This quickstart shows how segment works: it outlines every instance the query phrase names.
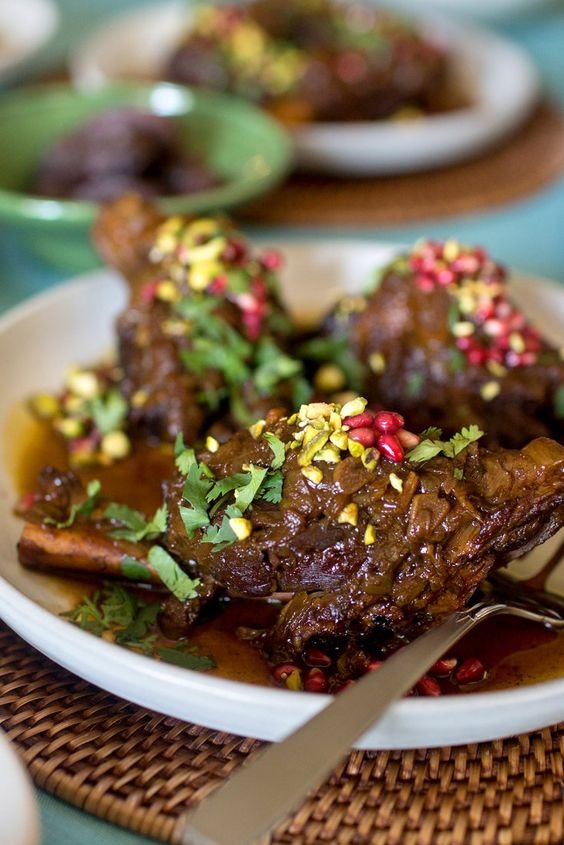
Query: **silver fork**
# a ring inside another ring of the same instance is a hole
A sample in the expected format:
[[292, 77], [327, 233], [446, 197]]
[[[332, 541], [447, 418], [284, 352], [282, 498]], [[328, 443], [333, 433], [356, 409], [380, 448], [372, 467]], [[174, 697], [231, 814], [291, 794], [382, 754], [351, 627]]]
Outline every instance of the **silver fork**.
[[554, 608], [541, 605], [543, 593], [527, 593], [526, 604], [495, 601], [495, 590], [490, 601], [486, 601], [454, 614], [387, 659], [377, 672], [368, 673], [330, 702], [323, 710], [280, 743], [271, 745], [249, 764], [245, 765], [186, 817], [182, 838], [183, 845], [251, 845], [297, 805], [309, 790], [319, 785], [364, 732], [377, 723], [392, 703], [410, 689], [441, 656], [465, 634], [484, 619], [503, 614], [514, 615], [555, 628], [564, 628], [564, 620]]

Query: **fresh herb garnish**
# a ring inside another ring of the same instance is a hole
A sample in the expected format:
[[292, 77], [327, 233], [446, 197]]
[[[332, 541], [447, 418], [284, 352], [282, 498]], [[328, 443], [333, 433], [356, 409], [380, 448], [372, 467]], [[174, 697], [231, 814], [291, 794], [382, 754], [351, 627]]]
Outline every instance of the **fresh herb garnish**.
[[98, 396], [89, 401], [88, 405], [89, 411], [93, 419], [96, 429], [103, 435], [119, 429], [125, 421], [128, 411], [128, 406], [127, 402], [121, 393], [116, 389], [111, 389], [104, 395]]
[[429, 429], [422, 433], [424, 439], [413, 449], [407, 453], [406, 458], [415, 462], [421, 462], [426, 461], [442, 453], [446, 457], [451, 458], [455, 457], [472, 443], [476, 441], [482, 437], [484, 433], [477, 425], [471, 425], [468, 427], [464, 427], [457, 433], [447, 441], [439, 440], [443, 432], [439, 429], [435, 428]]
[[91, 597], [85, 597], [76, 607], [60, 615], [79, 627], [96, 635], [113, 640], [120, 645], [160, 659], [166, 662], [195, 670], [205, 671], [215, 667], [215, 663], [211, 657], [199, 654], [196, 648], [186, 640], [180, 640], [174, 647], [160, 646], [154, 629], [159, 610], [159, 603], [147, 603], [122, 586], [106, 584]]
[[96, 506], [101, 486], [100, 482], [96, 479], [89, 482], [87, 486], [87, 498], [81, 502], [72, 505], [67, 519], [60, 522], [48, 516], [43, 520], [45, 524], [51, 524], [60, 529], [71, 527], [79, 515], [88, 519]]
[[340, 334], [332, 337], [315, 338], [304, 343], [299, 350], [300, 357], [320, 363], [332, 363], [338, 365], [344, 374], [347, 382], [347, 388], [356, 392], [362, 392], [367, 373], [365, 365], [360, 362], [350, 347], [350, 338], [345, 334]]
[[143, 540], [154, 540], [165, 531], [168, 513], [166, 504], [162, 505], [148, 521], [142, 513], [126, 505], [114, 502], [109, 504], [103, 513], [103, 517], [122, 524], [124, 528], [118, 528], [111, 532], [111, 537], [128, 540], [132, 542], [139, 542]]
[[159, 546], [154, 546], [149, 550], [148, 557], [148, 561], [158, 575], [161, 580], [173, 595], [180, 601], [184, 601], [197, 597], [196, 589], [201, 580], [190, 578], [182, 569], [172, 556], [163, 548]]
[[271, 464], [273, 470], [279, 469], [283, 464], [285, 460], [285, 445], [274, 433], [266, 431], [263, 435], [264, 438], [270, 447], [274, 455], [274, 458]]

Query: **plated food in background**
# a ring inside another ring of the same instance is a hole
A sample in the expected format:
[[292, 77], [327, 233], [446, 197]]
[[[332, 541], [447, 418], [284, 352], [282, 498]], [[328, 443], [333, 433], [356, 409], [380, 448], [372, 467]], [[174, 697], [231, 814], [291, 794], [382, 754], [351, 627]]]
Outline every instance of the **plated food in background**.
[[[100, 205], [95, 200], [105, 198], [115, 190], [123, 191], [128, 185], [159, 196], [160, 205], [168, 212], [193, 213], [232, 208], [268, 191], [288, 172], [292, 158], [291, 143], [278, 123], [251, 104], [220, 93], [191, 91], [184, 87], [165, 83], [152, 85], [130, 83], [110, 87], [98, 92], [83, 92], [66, 85], [45, 85], [4, 94], [0, 98], [0, 219], [27, 237], [30, 249], [58, 267], [75, 270], [95, 266], [100, 260], [90, 245], [90, 230]], [[55, 143], [57, 147], [42, 174], [41, 196], [31, 189], [43, 157]], [[170, 157], [164, 173], [156, 174], [156, 157], [162, 153]], [[94, 119], [96, 123], [77, 138], [72, 135]], [[178, 142], [170, 136], [173, 125], [179, 132]], [[183, 159], [196, 163], [196, 167], [184, 168]]]
[[[194, 41], [203, 58], [188, 72], [219, 88], [230, 84], [227, 64], [234, 60], [237, 90], [247, 97], [264, 99], [292, 124], [298, 163], [307, 169], [347, 174], [372, 175], [407, 172], [442, 166], [476, 154], [512, 132], [527, 118], [538, 95], [537, 74], [529, 59], [521, 50], [501, 37], [469, 25], [428, 15], [428, 10], [411, 12], [413, 24], [396, 23], [383, 25], [385, 43], [394, 44], [391, 61], [398, 71], [392, 83], [390, 66], [378, 72], [379, 53], [370, 46], [374, 7], [348, 6], [342, 26], [340, 5], [317, 3], [320, 26], [301, 28], [298, 44], [286, 43], [279, 50], [274, 40], [262, 36], [255, 25], [241, 20], [241, 10], [233, 16], [234, 40], [225, 39], [229, 54], [211, 49], [215, 20], [222, 22], [222, 11], [203, 12], [213, 17], [206, 36], [192, 35], [193, 20], [184, 3], [172, 2], [129, 12], [112, 20], [79, 45], [71, 57], [71, 75], [81, 88], [97, 88], [117, 79], [159, 79], [183, 40]], [[302, 5], [264, 3], [253, 6], [274, 32], [283, 27], [294, 33], [291, 10], [300, 17]], [[266, 72], [249, 70], [249, 51], [265, 64]], [[302, 58], [306, 48], [316, 52], [306, 75]], [[363, 119], [350, 120], [352, 107], [362, 110]], [[394, 112], [399, 117], [418, 114], [418, 119], [389, 120]], [[307, 91], [292, 93], [302, 76]], [[401, 61], [406, 61], [409, 72], [399, 72]], [[351, 82], [338, 82], [338, 71]], [[358, 93], [362, 88], [370, 91], [366, 98]], [[354, 77], [364, 75], [362, 86]], [[277, 91], [283, 94], [277, 107]]]
[[[331, 365], [330, 378], [339, 378], [341, 389], [347, 387], [362, 391], [371, 400], [394, 406], [412, 420], [418, 431], [435, 425], [451, 434], [463, 424], [475, 424], [487, 431], [488, 443], [520, 447], [530, 438], [540, 436], [564, 437], [564, 363], [562, 351], [543, 339], [541, 332], [511, 300], [505, 268], [490, 257], [482, 248], [468, 248], [454, 241], [439, 242], [421, 241], [410, 251], [399, 256], [379, 273], [374, 290], [364, 297], [344, 298], [326, 321], [326, 340], [316, 337], [309, 348], [318, 359]], [[347, 356], [338, 374], [333, 370], [340, 353]]]
[[192, 153], [182, 137], [181, 126], [172, 119], [136, 109], [123, 107], [103, 112], [56, 140], [42, 153], [37, 170], [29, 187], [31, 193], [47, 197], [98, 202], [107, 202], [129, 191], [151, 198], [205, 191], [219, 186], [220, 180], [200, 158]]
[[284, 122], [385, 120], [404, 119], [468, 106], [467, 95], [456, 89], [450, 57], [444, 47], [395, 12], [359, 4], [346, 4], [333, 0], [292, 0], [282, 5], [265, 0], [225, 6], [202, 4], [197, 7], [189, 31], [164, 68], [164, 75], [177, 82], [229, 91], [259, 103]]
[[56, 34], [59, 24], [59, 11], [56, 3], [51, 0], [4, 0], [0, 5], [0, 83], [7, 84], [23, 81], [28, 74], [41, 68], [41, 53]]
[[[281, 303], [281, 256], [275, 251], [256, 252], [225, 218], [166, 218], [146, 200], [128, 195], [103, 210], [93, 235], [105, 258], [128, 277], [130, 301], [116, 320], [117, 357], [101, 365], [71, 369], [62, 393], [36, 395], [32, 405], [42, 419], [25, 462], [25, 490], [17, 509], [25, 524], [18, 545], [19, 560], [27, 567], [118, 580], [81, 600], [65, 614], [83, 628], [166, 661], [235, 678], [318, 692], [334, 691], [371, 668], [420, 631], [466, 603], [489, 572], [553, 536], [564, 520], [564, 447], [545, 437], [524, 440], [519, 450], [483, 447], [484, 430], [469, 422], [447, 438], [436, 428], [420, 433], [395, 410], [351, 393], [331, 403], [304, 380], [297, 331]], [[449, 658], [460, 683], [480, 678]], [[418, 694], [436, 694], [442, 690], [427, 679]], [[489, 285], [491, 268], [484, 257], [482, 285]], [[339, 353], [324, 365], [339, 368]], [[385, 316], [374, 310], [375, 325]]]

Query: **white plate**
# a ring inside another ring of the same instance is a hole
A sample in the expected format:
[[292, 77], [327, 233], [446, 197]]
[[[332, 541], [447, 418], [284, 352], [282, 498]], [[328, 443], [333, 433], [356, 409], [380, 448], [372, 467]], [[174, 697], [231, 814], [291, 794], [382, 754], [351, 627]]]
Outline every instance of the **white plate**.
[[[445, 43], [455, 58], [457, 74], [466, 82], [474, 102], [471, 107], [447, 114], [400, 122], [320, 123], [297, 128], [294, 133], [298, 162], [309, 169], [355, 175], [403, 173], [445, 166], [478, 153], [513, 131], [526, 119], [538, 94], [537, 74], [528, 57], [516, 46], [501, 37], [475, 27], [440, 18], [421, 17], [432, 36]], [[71, 74], [76, 84], [87, 88], [99, 86], [116, 79], [158, 77], [167, 57], [189, 25], [185, 3], [172, 2], [133, 11], [112, 19], [77, 47], [71, 58]]]
[[[0, 398], [0, 441], [6, 448], [0, 467], [0, 593], [0, 616], [26, 640], [72, 672], [122, 697], [168, 715], [238, 734], [278, 741], [325, 705], [329, 697], [256, 686], [206, 676], [147, 658], [101, 640], [57, 617], [58, 612], [67, 609], [68, 598], [55, 579], [20, 568], [16, 558], [16, 545], [22, 525], [11, 513], [15, 495], [10, 474], [10, 429], [14, 435], [14, 419], [8, 424], [14, 405], [35, 391], [59, 386], [68, 364], [94, 361], [111, 343], [113, 317], [123, 306], [126, 296], [123, 284], [111, 272], [101, 269], [31, 300], [0, 319], [0, 361], [11, 363], [3, 368]], [[424, 747], [473, 742], [534, 729], [564, 719], [564, 679], [513, 690], [452, 697], [404, 700], [394, 705], [378, 727], [368, 732], [361, 741], [361, 747], [379, 748]], [[288, 262], [284, 274], [286, 297], [294, 312], [310, 315], [324, 311], [342, 291], [356, 292], [363, 287], [377, 267], [390, 259], [395, 247], [367, 241], [315, 242], [280, 244]], [[514, 285], [515, 296], [555, 340], [561, 343], [564, 320], [564, 290], [549, 282], [518, 280]]]
[[30, 779], [15, 752], [4, 735], [0, 731], [0, 842], [4, 845], [37, 845], [39, 838], [39, 826], [38, 813]]
[[56, 4], [49, 0], [0, 0], [0, 83], [17, 81], [17, 75], [22, 69], [24, 63], [30, 59], [52, 38], [59, 24], [59, 15]]

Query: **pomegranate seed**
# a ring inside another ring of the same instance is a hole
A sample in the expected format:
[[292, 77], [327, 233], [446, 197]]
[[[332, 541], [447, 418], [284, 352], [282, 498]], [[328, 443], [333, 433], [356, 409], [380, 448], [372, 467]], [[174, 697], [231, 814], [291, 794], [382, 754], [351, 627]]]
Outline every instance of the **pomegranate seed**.
[[376, 448], [387, 458], [395, 462], [399, 462], [403, 460], [404, 456], [404, 451], [396, 436], [392, 434], [381, 434], [376, 441]]
[[362, 427], [364, 428], [356, 428], [349, 432], [348, 435], [349, 439], [356, 441], [368, 448], [374, 446], [376, 441], [376, 434], [372, 428]]
[[328, 680], [326, 675], [321, 668], [311, 668], [308, 672], [305, 678], [303, 687], [306, 692], [323, 693], [327, 691], [328, 687]]
[[280, 268], [283, 264], [283, 260], [281, 254], [274, 250], [268, 250], [263, 253], [261, 258], [261, 262], [263, 266], [270, 270], [276, 270]]
[[379, 433], [384, 434], [393, 434], [395, 433], [404, 426], [404, 420], [402, 416], [396, 412], [384, 411], [376, 412], [374, 419], [374, 426]]
[[319, 667], [326, 667], [330, 666], [332, 661], [329, 655], [317, 648], [311, 648], [304, 654], [304, 661], [308, 666]]
[[224, 292], [228, 284], [228, 277], [224, 274], [218, 274], [212, 281], [208, 287], [208, 292], [213, 295], [219, 295]]
[[405, 430], [405, 429], [401, 429], [396, 432], [396, 436], [401, 446], [406, 450], [410, 450], [418, 445], [421, 439], [417, 434]]
[[300, 668], [295, 664], [287, 662], [279, 664], [273, 668], [271, 673], [274, 679], [279, 682], [284, 682], [293, 672], [297, 672], [301, 674]]
[[455, 679], [459, 684], [463, 684], [477, 682], [483, 679], [486, 673], [485, 667], [479, 659], [475, 658], [469, 658], [464, 661], [455, 674]]
[[159, 282], [156, 279], [155, 281], [151, 281], [144, 284], [143, 285], [140, 290], [140, 298], [145, 302], [152, 303], [156, 297], [156, 293]]
[[416, 688], [420, 695], [427, 696], [440, 696], [442, 693], [439, 684], [436, 679], [426, 675], [417, 683]]
[[233, 240], [227, 244], [221, 256], [225, 261], [232, 262], [241, 258], [245, 255], [246, 249], [244, 242]]
[[383, 664], [384, 661], [380, 660], [373, 660], [368, 663], [367, 667], [367, 671], [371, 672], [376, 670], [380, 668]]
[[373, 427], [374, 415], [372, 411], [364, 411], [364, 412], [356, 415], [347, 417], [343, 419], [342, 424], [348, 426], [353, 429], [368, 427]]
[[22, 496], [20, 500], [19, 507], [20, 511], [28, 511], [32, 507], [36, 500], [36, 494], [30, 491]]
[[441, 677], [448, 676], [455, 669], [458, 662], [456, 658], [444, 658], [439, 660], [428, 670], [429, 674]]

